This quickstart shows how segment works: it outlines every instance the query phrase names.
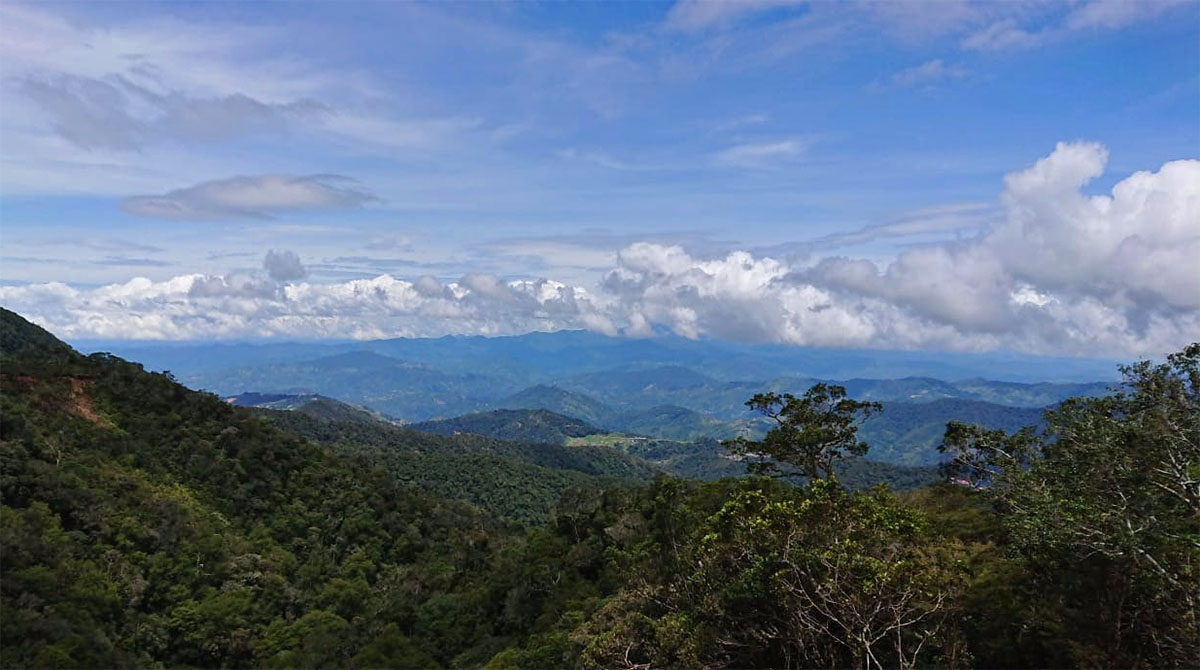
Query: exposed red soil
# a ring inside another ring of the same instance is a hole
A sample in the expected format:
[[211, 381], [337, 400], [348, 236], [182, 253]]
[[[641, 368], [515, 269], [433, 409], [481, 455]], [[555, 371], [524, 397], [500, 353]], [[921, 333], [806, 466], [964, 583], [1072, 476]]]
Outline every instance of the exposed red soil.
[[[87, 394], [85, 386], [86, 379], [79, 377], [65, 377], [70, 386], [70, 396], [64, 408], [67, 412], [84, 419], [98, 426], [105, 427], [112, 427], [111, 423], [95, 411]], [[0, 378], [13, 380], [27, 389], [32, 389], [36, 383], [36, 378], [28, 375], [18, 375], [12, 376], [5, 374], [0, 374]], [[55, 379], [63, 379], [61, 376]]]
[[84, 383], [82, 379], [75, 377], [70, 378], [72, 396], [70, 408], [72, 412], [98, 426], [107, 427], [111, 424], [95, 412], [87, 395], [84, 388]]

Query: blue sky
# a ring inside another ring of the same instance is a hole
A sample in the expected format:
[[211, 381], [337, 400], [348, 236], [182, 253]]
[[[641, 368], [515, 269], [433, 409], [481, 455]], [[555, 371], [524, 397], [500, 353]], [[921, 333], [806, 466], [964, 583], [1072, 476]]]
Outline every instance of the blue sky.
[[689, 2], [669, 3], [6, 3], [0, 9], [3, 103], [0, 109], [0, 301], [69, 336], [180, 339], [216, 337], [359, 337], [515, 332], [581, 327], [631, 337], [655, 332], [819, 346], [984, 349], [1111, 355], [1160, 354], [1200, 331], [1200, 206], [1193, 183], [1200, 155], [1200, 2]]

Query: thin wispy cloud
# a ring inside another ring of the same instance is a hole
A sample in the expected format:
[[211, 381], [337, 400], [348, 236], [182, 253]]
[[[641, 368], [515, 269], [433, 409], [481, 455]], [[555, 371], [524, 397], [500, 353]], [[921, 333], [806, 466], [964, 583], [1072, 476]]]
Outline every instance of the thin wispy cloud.
[[853, 231], [828, 234], [802, 246], [813, 249], [831, 249], [873, 242], [881, 239], [914, 237], [935, 234], [949, 234], [956, 238], [969, 237], [985, 232], [991, 225], [999, 220], [999, 210], [995, 205], [987, 203], [953, 203], [921, 208], [907, 212], [886, 223], [865, 226]]
[[158, 94], [119, 75], [104, 79], [61, 75], [45, 80], [29, 77], [20, 81], [19, 89], [36, 103], [49, 120], [51, 128], [66, 140], [84, 149], [107, 149], [136, 151], [151, 141], [169, 139], [200, 141], [219, 141], [255, 131], [283, 131], [292, 121], [313, 119], [329, 112], [324, 105], [308, 99], [282, 104], [267, 104], [241, 93], [222, 97], [200, 98], [177, 92]]
[[1094, 34], [1100, 32], [1116, 30], [1158, 17], [1166, 11], [1184, 4], [1184, 0], [1094, 0], [1074, 6], [1060, 21], [1036, 27], [1022, 21], [1022, 16], [1000, 17], [978, 30], [964, 37], [961, 44], [966, 50], [997, 51], [1030, 48], [1068, 39], [1075, 34]]
[[948, 80], [962, 79], [968, 75], [969, 71], [964, 67], [947, 64], [942, 59], [932, 59], [919, 65], [896, 72], [891, 77], [892, 83], [902, 86], [925, 86]]
[[782, 8], [796, 7], [804, 4], [804, 0], [679, 0], [668, 13], [664, 26], [671, 30], [696, 31], [715, 26], [727, 25], [739, 19], [766, 11]]
[[784, 139], [775, 141], [751, 142], [731, 146], [716, 153], [714, 158], [717, 163], [730, 166], [750, 168], [762, 168], [793, 160], [801, 156], [807, 148], [807, 143], [801, 140], [793, 139]]

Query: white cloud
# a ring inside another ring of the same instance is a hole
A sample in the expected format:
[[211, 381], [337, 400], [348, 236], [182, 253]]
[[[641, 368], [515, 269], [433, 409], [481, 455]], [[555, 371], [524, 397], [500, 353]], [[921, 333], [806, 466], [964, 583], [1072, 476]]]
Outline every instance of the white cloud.
[[[1097, 0], [1065, 3], [1040, 0], [1009, 0], [1002, 2], [979, 0], [922, 0], [918, 2], [867, 0], [839, 3], [796, 0], [680, 0], [669, 10], [664, 26], [669, 32], [697, 35], [713, 53], [725, 61], [753, 54], [777, 59], [803, 49], [827, 45], [833, 39], [847, 42], [864, 38], [874, 40], [882, 36], [901, 43], [922, 44], [954, 35], [967, 50], [997, 50], [1030, 48], [1091, 32], [1118, 30], [1158, 16], [1175, 7], [1189, 4], [1184, 0]], [[683, 68], [694, 67], [705, 59], [703, 49], [678, 60]], [[772, 11], [781, 16], [751, 24], [749, 19]], [[781, 11], [796, 6], [799, 11]], [[677, 43], [679, 35], [668, 35]]]
[[122, 208], [129, 213], [150, 218], [173, 220], [209, 220], [254, 218], [265, 219], [278, 212], [311, 209], [342, 209], [355, 208], [376, 200], [371, 193], [345, 185], [354, 181], [337, 175], [259, 175], [255, 176], [241, 176], [205, 182], [187, 188], [175, 190], [159, 196], [149, 195], [131, 197], [123, 201]]
[[119, 74], [132, 83], [162, 95], [176, 90], [205, 97], [228, 97], [253, 88], [255, 98], [271, 104], [288, 103], [328, 88], [348, 89], [365, 83], [344, 72], [323, 72], [307, 62], [280, 55], [287, 38], [285, 31], [242, 24], [183, 21], [162, 17], [97, 24], [84, 17], [73, 17], [65, 11], [51, 11], [45, 6], [27, 6], [7, 2], [0, 9], [0, 52], [10, 76], [50, 76], [62, 74], [91, 79], [105, 79]]
[[[1119, 355], [1158, 354], [1184, 346], [1200, 329], [1200, 161], [1173, 161], [1155, 173], [1139, 172], [1119, 182], [1108, 196], [1088, 196], [1079, 190], [1103, 171], [1107, 152], [1096, 144], [1060, 144], [1050, 156], [1006, 178], [1002, 220], [986, 233], [973, 239], [910, 249], [882, 269], [870, 261], [830, 257], [810, 267], [792, 267], [771, 258], [737, 252], [720, 259], [697, 259], [677, 247], [638, 243], [621, 252], [619, 267], [609, 274], [604, 286], [622, 303], [621, 311], [669, 327], [678, 334], [810, 345], [984, 349], [1004, 347], [1037, 352]], [[952, 209], [934, 218], [933, 229], [951, 225]], [[979, 212], [972, 205], [961, 212], [969, 222]]]
[[[1090, 349], [1107, 345], [1123, 352], [1158, 353], [1184, 342], [1200, 321], [1200, 211], [1200, 160], [1170, 161], [1156, 173], [1138, 172], [1116, 184], [1111, 195], [1085, 196], [1079, 189], [1102, 173], [1108, 154], [1099, 144], [1059, 144], [1053, 153], [1027, 169], [1008, 176], [1002, 200], [1006, 219], [989, 233], [969, 242], [912, 249], [882, 270], [864, 261], [829, 258], [803, 274], [806, 279], [830, 289], [888, 301], [914, 313], [971, 333], [995, 333], [1033, 348], [1078, 339], [1074, 346]], [[1107, 324], [1102, 331], [1089, 330], [1083, 322]]]
[[[995, 206], [986, 203], [964, 202], [918, 208], [901, 214], [893, 220], [886, 223], [867, 226], [852, 231], [829, 234], [803, 246], [815, 248], [835, 248], [892, 238], [909, 238], [927, 235], [953, 233], [959, 237], [976, 235], [986, 230], [993, 222], [997, 214]], [[786, 245], [790, 248], [797, 245]]]
[[[999, 17], [962, 40], [962, 48], [985, 51], [997, 51], [1011, 49], [1030, 48], [1069, 37], [1073, 34], [1085, 31], [1117, 30], [1139, 22], [1154, 18], [1172, 8], [1185, 4], [1183, 0], [1093, 0], [1073, 7], [1060, 22], [1034, 28], [1022, 21], [1027, 18], [1024, 8], [1014, 4], [1014, 15]], [[1051, 3], [1045, 6], [1053, 9], [1055, 4]]]
[[482, 255], [508, 259], [534, 269], [550, 267], [561, 268], [596, 269], [606, 270], [612, 267], [616, 259], [616, 248], [599, 248], [593, 244], [583, 244], [557, 240], [535, 239], [518, 239], [512, 240], [490, 241], [486, 244], [478, 245], [478, 250]]
[[923, 0], [919, 2], [902, 2], [871, 0], [858, 0], [857, 7], [884, 27], [891, 36], [903, 42], [920, 42], [955, 32], [978, 21], [981, 13], [1016, 4], [1015, 2], [997, 3], [973, 3], [968, 0]]
[[[358, 66], [322, 61], [323, 45], [297, 43], [297, 37], [313, 27], [302, 22], [281, 28], [216, 19], [182, 20], [171, 14], [88, 13], [71, 6], [6, 3], [0, 6], [0, 57], [4, 72], [0, 87], [5, 112], [0, 120], [0, 141], [5, 146], [1, 190], [6, 194], [127, 194], [162, 189], [168, 175], [185, 183], [212, 174], [231, 174], [251, 164], [256, 172], [286, 172], [296, 168], [296, 160], [307, 162], [302, 171], [321, 171], [341, 150], [388, 152], [446, 147], [468, 135], [487, 131], [477, 119], [438, 116], [417, 108], [408, 92], [391, 90]], [[239, 140], [238, 150], [231, 152], [228, 145]]]
[[929, 85], [948, 79], [961, 79], [969, 74], [967, 70], [959, 66], [949, 65], [940, 59], [934, 59], [917, 66], [896, 72], [892, 77], [892, 82], [901, 86], [916, 86]]
[[668, 29], [692, 32], [715, 26], [724, 25], [751, 15], [768, 10], [798, 6], [805, 0], [680, 0], [669, 10], [665, 25]]
[[1116, 29], [1156, 16], [1173, 7], [1184, 4], [1185, 0], [1094, 0], [1073, 9], [1064, 21], [1065, 28], [1072, 30], [1101, 29]]
[[[280, 41], [281, 35], [273, 30], [233, 25], [215, 26], [161, 19], [108, 24], [104, 28], [33, 7], [8, 4], [0, 9], [0, 50], [12, 95], [5, 96], [8, 109], [35, 122], [28, 128], [8, 127], [8, 133], [34, 131], [39, 115], [51, 130], [76, 145], [88, 149], [137, 150], [150, 141], [172, 138], [194, 141], [220, 140], [261, 128], [275, 129], [292, 120], [317, 119], [326, 109], [313, 99], [347, 87], [336, 74], [321, 73], [306, 63], [261, 52], [260, 48]], [[32, 102], [38, 113], [20, 112], [26, 101]]]
[[292, 121], [321, 117], [328, 111], [325, 106], [308, 99], [278, 104], [267, 104], [241, 93], [218, 97], [196, 97], [176, 91], [159, 94], [120, 75], [109, 76], [102, 79], [62, 74], [49, 78], [28, 77], [19, 81], [18, 90], [38, 105], [53, 131], [76, 146], [85, 149], [138, 150], [150, 139], [174, 138], [190, 141], [218, 141], [256, 130], [280, 130]]
[[1011, 18], [1007, 18], [995, 22], [963, 39], [962, 46], [967, 49], [986, 51], [997, 51], [1012, 48], [1027, 48], [1037, 45], [1045, 39], [1046, 35], [1029, 32], [1018, 24], [1016, 20]]
[[596, 309], [586, 291], [546, 280], [503, 282], [491, 276], [475, 275], [442, 286], [430, 276], [411, 282], [387, 275], [333, 284], [294, 283], [281, 286], [250, 276], [183, 275], [160, 283], [138, 277], [127, 282], [83, 290], [56, 283], [0, 287], [0, 298], [6, 306], [33, 319], [59, 336], [144, 339], [189, 339], [249, 337], [297, 337], [301, 338], [435, 336], [449, 333], [499, 335], [541, 330], [585, 327], [598, 332], [616, 333], [610, 318]]
[[299, 257], [294, 251], [286, 250], [272, 250], [268, 251], [263, 261], [263, 267], [271, 279], [281, 282], [295, 281], [305, 277], [307, 272]]
[[1129, 357], [1177, 351], [1200, 332], [1200, 160], [1180, 160], [1123, 178], [1105, 195], [1086, 195], [1081, 189], [1103, 173], [1108, 154], [1098, 143], [1059, 144], [1050, 155], [1006, 178], [998, 217], [980, 203], [960, 203], [916, 212], [875, 234], [903, 234], [958, 230], [956, 216], [968, 227], [991, 222], [972, 238], [911, 248], [883, 266], [867, 260], [828, 257], [811, 265], [737, 251], [718, 257], [700, 257], [672, 245], [638, 241], [621, 250], [596, 292], [550, 279], [508, 280], [476, 272], [448, 284], [427, 276], [411, 281], [387, 275], [339, 283], [281, 283], [296, 275], [295, 267], [280, 275], [270, 254], [263, 264], [268, 273], [219, 276], [186, 275], [159, 282], [142, 279], [84, 290], [57, 283], [0, 287], [0, 302], [65, 336], [166, 338], [430, 336], [449, 333], [504, 334], [575, 327], [644, 338], [662, 327], [684, 336], [816, 346], [982, 350], [1005, 348], [1028, 352]]
[[763, 167], [794, 159], [803, 153], [806, 148], [805, 144], [795, 139], [787, 139], [778, 141], [751, 143], [745, 143], [732, 146], [717, 153], [714, 159], [721, 164], [740, 167]]

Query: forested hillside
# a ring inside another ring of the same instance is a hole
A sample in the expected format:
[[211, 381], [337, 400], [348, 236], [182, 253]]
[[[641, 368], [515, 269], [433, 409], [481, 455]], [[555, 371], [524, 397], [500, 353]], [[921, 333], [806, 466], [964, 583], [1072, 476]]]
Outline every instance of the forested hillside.
[[[502, 410], [401, 427], [373, 423], [316, 421], [284, 412], [265, 413], [276, 423], [312, 439], [328, 443], [381, 448], [382, 457], [414, 450], [427, 454], [425, 461], [394, 459], [393, 471], [403, 479], [417, 482], [439, 493], [467, 499], [509, 516], [514, 514], [505, 503], [511, 496], [528, 497], [538, 492], [542, 504], [517, 519], [535, 519], [550, 508], [565, 486], [551, 484], [557, 480], [577, 485], [584, 482], [571, 480], [578, 473], [627, 481], [647, 480], [656, 470], [681, 477], [709, 480], [746, 475], [746, 465], [732, 457], [716, 439], [666, 440], [603, 432], [575, 420], [542, 410]], [[865, 489], [882, 483], [897, 491], [926, 485], [939, 480], [938, 467], [899, 465], [867, 458], [855, 458], [839, 465], [840, 480], [850, 489]], [[469, 474], [480, 469], [460, 462], [469, 455], [478, 459], [481, 454], [521, 461], [520, 469], [533, 465], [564, 470], [538, 478], [530, 476], [486, 479], [464, 485]], [[514, 482], [521, 482], [514, 492], [487, 493], [499, 487], [510, 488]], [[455, 438], [438, 440], [437, 435], [451, 435]], [[435, 477], [443, 466], [448, 471]], [[307, 414], [303, 405], [298, 413]]]
[[[881, 488], [851, 493], [836, 470], [799, 486], [759, 476], [703, 483], [659, 475], [643, 462], [613, 449], [521, 444], [481, 437], [428, 435], [378, 422], [346, 422], [289, 411], [239, 408], [112, 356], [80, 356], [7, 310], [0, 314], [0, 542], [0, 665], [7, 667], [361, 667], [365, 668], [932, 667], [1192, 667], [1200, 656], [1200, 488], [1200, 344], [1173, 356], [1167, 364], [1132, 366], [1120, 393], [1069, 401], [1047, 415], [1044, 432], [991, 430], [955, 422], [942, 438], [956, 480], [900, 494]], [[553, 506], [532, 522], [539, 500], [505, 501], [530, 483], [556, 473], [587, 483], [561, 487]], [[787, 459], [792, 444], [826, 451], [805, 423], [749, 447]], [[837, 439], [857, 441], [851, 422]]]
[[439, 603], [431, 603], [429, 593], [470, 590], [472, 563], [481, 560], [480, 549], [513, 536], [513, 527], [477, 508], [428, 495], [395, 479], [371, 459], [310, 443], [216, 397], [187, 390], [164, 375], [145, 373], [139, 365], [102, 355], [80, 356], [58, 346], [41, 330], [4, 311], [0, 448], [3, 460], [2, 555], [2, 662], [5, 667], [144, 667], [158, 664], [201, 667], [264, 665], [314, 667], [332, 664], [420, 667], [448, 661], [431, 655], [434, 637], [416, 644], [407, 635], [458, 627], [439, 619]]
[[538, 443], [563, 444], [569, 439], [598, 434], [604, 431], [583, 421], [543, 409], [531, 410], [500, 410], [471, 414], [449, 419], [417, 423], [410, 426], [414, 430], [438, 434], [472, 433], [506, 439]]
[[285, 410], [295, 410], [319, 419], [362, 423], [391, 422], [389, 418], [380, 413], [317, 394], [266, 394], [250, 392], [226, 398], [226, 401], [235, 406]]
[[256, 410], [272, 422], [293, 433], [340, 450], [364, 456], [386, 469], [393, 477], [447, 497], [471, 501], [499, 515], [525, 523], [542, 523], [562, 494], [570, 488], [646, 482], [661, 471], [644, 460], [610, 448], [594, 446], [570, 447], [546, 443], [514, 442], [470, 434], [447, 436], [426, 433], [382, 423], [331, 421], [296, 411]]
[[[761, 435], [769, 426], [763, 420], [752, 417], [738, 421], [721, 421], [681, 407], [661, 406], [628, 414], [617, 413], [598, 403], [597, 426], [576, 417], [542, 409], [516, 410], [496, 410], [409, 425], [415, 430], [443, 434], [470, 433], [506, 439], [560, 444], [568, 442], [583, 443], [586, 436], [610, 434], [598, 440], [606, 443], [639, 446], [642, 450], [664, 448], [676, 451], [683, 448], [669, 443], [709, 444], [743, 435]], [[955, 420], [988, 428], [1013, 431], [1025, 426], [1041, 426], [1043, 409], [1004, 406], [985, 402], [954, 399], [940, 399], [932, 402], [909, 403], [893, 402], [883, 403], [880, 411], [863, 422], [860, 433], [872, 445], [871, 460], [897, 465], [920, 466], [936, 465], [946, 459], [937, 449], [947, 423]], [[544, 392], [528, 396], [527, 403], [536, 404], [539, 399], [553, 400], [558, 394]], [[301, 410], [310, 414], [320, 410], [321, 404], [301, 405]], [[713, 449], [701, 447], [692, 451], [708, 453]], [[596, 406], [575, 406], [585, 410], [594, 410]], [[696, 471], [690, 471], [688, 476], [699, 476]], [[649, 460], [662, 460], [651, 454]]]

